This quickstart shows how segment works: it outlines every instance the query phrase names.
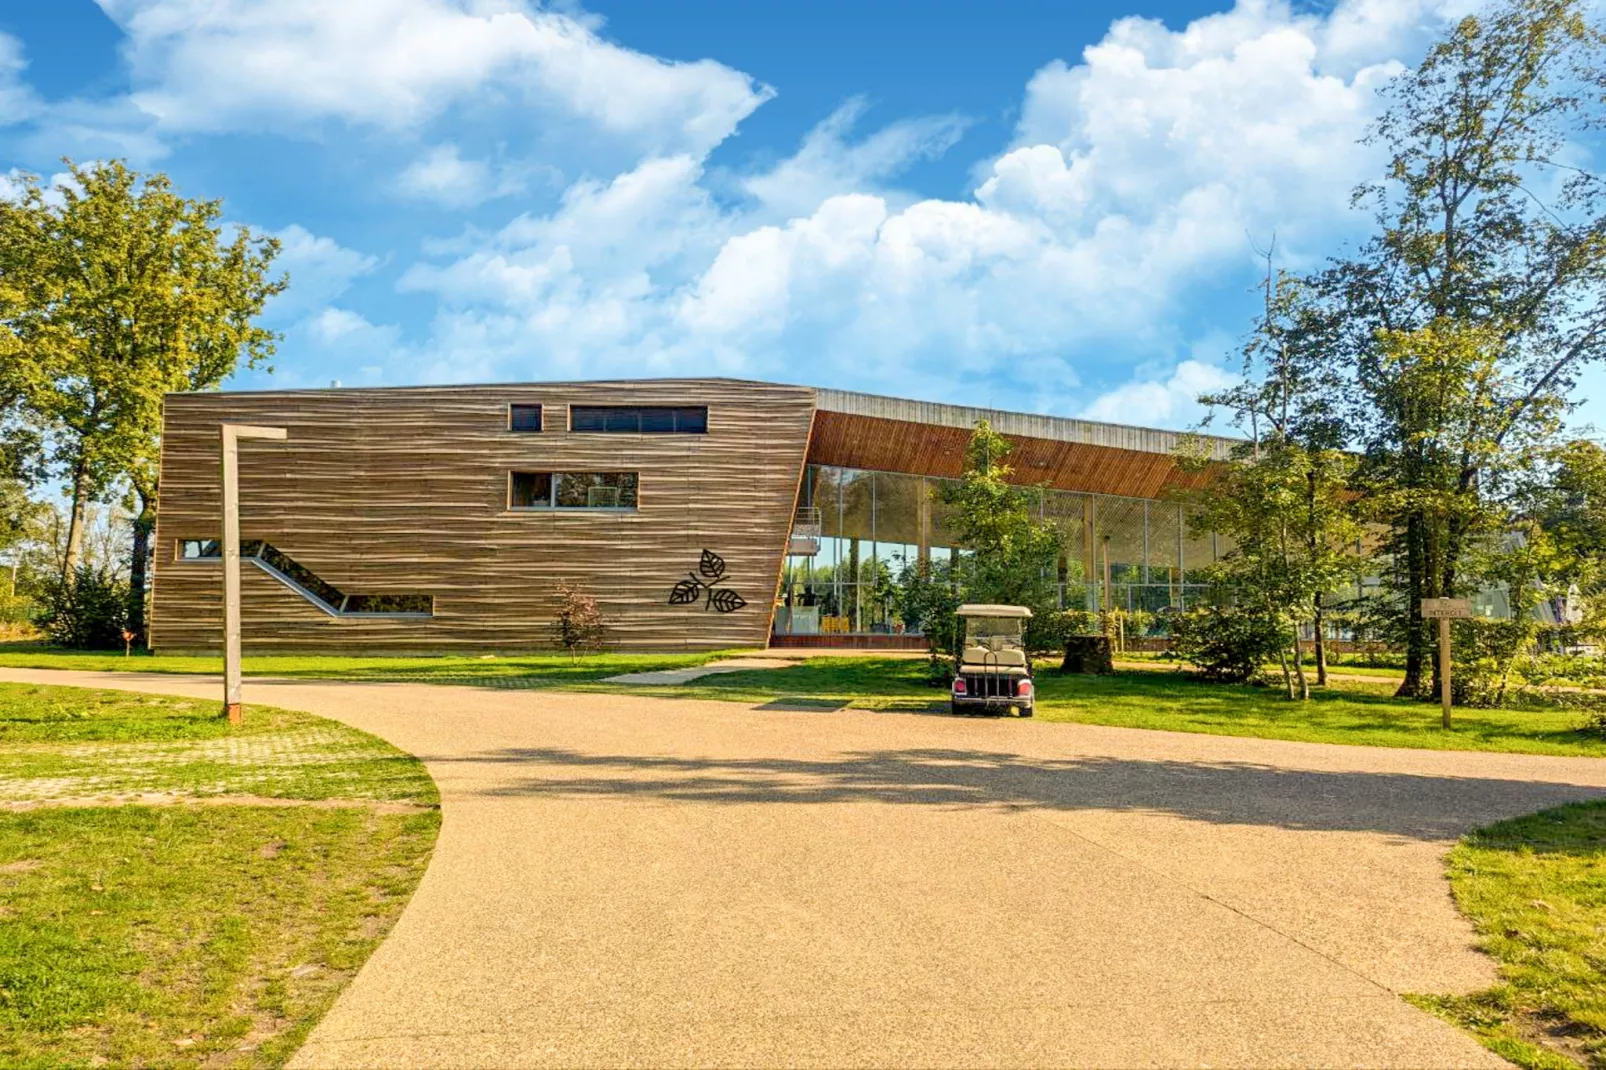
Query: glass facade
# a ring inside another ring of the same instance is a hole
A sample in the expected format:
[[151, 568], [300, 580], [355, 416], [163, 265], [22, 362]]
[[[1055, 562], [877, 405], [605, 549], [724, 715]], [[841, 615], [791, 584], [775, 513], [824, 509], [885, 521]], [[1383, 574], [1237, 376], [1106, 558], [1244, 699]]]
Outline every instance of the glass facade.
[[[912, 630], [897, 614], [895, 591], [901, 573], [924, 557], [937, 562], [953, 555], [956, 540], [947, 522], [946, 508], [934, 492], [945, 480], [908, 474], [809, 465], [806, 471], [781, 584], [781, 603], [774, 618], [776, 634], [897, 634]], [[1038, 513], [1054, 522], [1065, 534], [1066, 553], [1058, 568], [1062, 606], [1093, 610], [1103, 607], [1154, 611], [1181, 607], [1205, 595], [1198, 571], [1230, 548], [1222, 537], [1195, 537], [1186, 530], [1180, 506], [1172, 502], [1048, 490], [1039, 492]]]

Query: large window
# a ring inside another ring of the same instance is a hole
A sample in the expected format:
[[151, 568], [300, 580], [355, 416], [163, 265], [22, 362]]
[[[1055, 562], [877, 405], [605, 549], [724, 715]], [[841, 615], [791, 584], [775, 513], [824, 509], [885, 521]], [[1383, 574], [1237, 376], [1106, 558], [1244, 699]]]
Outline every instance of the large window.
[[509, 411], [509, 427], [511, 431], [528, 433], [542, 431], [542, 406], [538, 404], [511, 404]]
[[576, 432], [633, 433], [707, 433], [707, 407], [575, 406], [570, 407], [570, 430]]
[[[240, 547], [242, 561], [252, 562], [281, 581], [327, 613], [334, 616], [393, 616], [422, 617], [433, 616], [434, 605], [433, 595], [423, 593], [347, 594], [277, 548], [262, 540], [241, 540]], [[221, 558], [221, 543], [215, 539], [179, 539], [176, 544], [176, 559], [183, 561], [218, 562]]]
[[512, 472], [510, 480], [509, 508], [515, 510], [587, 509], [611, 509], [634, 510], [638, 503], [638, 474], [634, 472], [590, 473]]

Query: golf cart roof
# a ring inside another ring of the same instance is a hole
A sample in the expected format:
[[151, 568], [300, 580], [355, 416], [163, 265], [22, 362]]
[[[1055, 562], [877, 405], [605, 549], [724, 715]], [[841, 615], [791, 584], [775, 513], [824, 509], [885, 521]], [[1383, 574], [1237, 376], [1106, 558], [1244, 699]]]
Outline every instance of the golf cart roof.
[[994, 617], [1029, 618], [1033, 616], [1032, 611], [1028, 607], [1009, 605], [987, 604], [965, 604], [958, 607], [956, 612], [959, 617]]

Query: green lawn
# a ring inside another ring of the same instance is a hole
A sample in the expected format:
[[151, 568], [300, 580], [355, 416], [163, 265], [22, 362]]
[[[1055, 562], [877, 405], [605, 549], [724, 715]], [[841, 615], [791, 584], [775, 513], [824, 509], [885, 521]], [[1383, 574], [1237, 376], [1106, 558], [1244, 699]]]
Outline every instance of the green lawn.
[[1483, 948], [1500, 963], [1501, 985], [1470, 997], [1412, 997], [1412, 1001], [1444, 1014], [1472, 1031], [1492, 1050], [1523, 1067], [1606, 1067], [1606, 802], [1576, 804], [1497, 824], [1467, 837], [1449, 856], [1449, 875], [1457, 904], [1476, 926]]
[[[228, 727], [212, 703], [67, 688], [0, 684], [0, 805], [157, 792], [182, 796], [272, 796], [284, 805], [51, 805], [29, 810], [0, 809], [0, 1065], [278, 1066], [285, 1061], [389, 930], [424, 872], [439, 824], [435, 787], [418, 762], [370, 736], [313, 716], [252, 706], [244, 726]], [[333, 809], [295, 804], [289, 800], [341, 799]]]
[[0, 800], [102, 797], [148, 792], [174, 792], [189, 795], [256, 795], [290, 799], [355, 798], [435, 804], [435, 786], [417, 761], [373, 736], [310, 714], [252, 706], [241, 726], [231, 726], [219, 716], [218, 703], [110, 691], [0, 683]]
[[[1606, 757], [1606, 739], [1581, 731], [1582, 715], [1576, 711], [1553, 708], [1513, 710], [1457, 710], [1452, 731], [1441, 730], [1437, 705], [1393, 700], [1390, 683], [1343, 682], [1316, 693], [1308, 703], [1288, 702], [1274, 689], [1202, 683], [1183, 674], [1136, 671], [1104, 676], [1064, 676], [1039, 668], [1037, 718], [1044, 720], [1319, 742], [1436, 749], [1484, 750]], [[841, 657], [818, 658], [784, 669], [746, 671], [712, 676], [675, 688], [633, 689], [649, 693], [758, 702], [801, 700], [874, 709], [945, 710], [946, 691], [926, 684], [927, 663], [914, 659]]]

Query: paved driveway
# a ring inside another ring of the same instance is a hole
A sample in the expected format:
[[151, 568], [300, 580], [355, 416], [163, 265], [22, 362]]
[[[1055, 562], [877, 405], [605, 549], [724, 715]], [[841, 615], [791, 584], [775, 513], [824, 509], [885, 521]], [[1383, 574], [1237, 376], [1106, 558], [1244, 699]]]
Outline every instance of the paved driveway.
[[[1441, 870], [1443, 851], [1462, 831], [1501, 817], [1606, 793], [1606, 761], [1344, 747], [1039, 723], [856, 712], [812, 712], [705, 702], [394, 684], [249, 682], [246, 700], [319, 712], [376, 733], [424, 758], [444, 794], [444, 826], [432, 866], [398, 925], [297, 1056], [294, 1066], [408, 1065], [1257, 1065], [1502, 1066], [1463, 1034], [1406, 1004], [1396, 993], [1466, 991], [1490, 985], [1494, 974], [1451, 904]], [[212, 696], [217, 683], [193, 678], [0, 671], [0, 677]]]

